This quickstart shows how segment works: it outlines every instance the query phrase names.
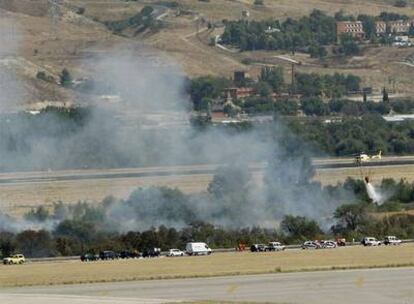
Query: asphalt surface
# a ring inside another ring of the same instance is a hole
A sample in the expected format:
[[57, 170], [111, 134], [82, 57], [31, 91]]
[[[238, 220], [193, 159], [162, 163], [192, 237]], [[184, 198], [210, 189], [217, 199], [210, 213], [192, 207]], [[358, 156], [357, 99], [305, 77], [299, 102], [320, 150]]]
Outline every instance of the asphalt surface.
[[194, 279], [162, 280], [75, 285], [0, 289], [0, 304], [53, 304], [58, 303], [62, 304], [105, 303], [117, 304], [132, 303], [162, 303], [186, 301], [209, 300], [261, 302], [273, 303], [340, 304], [358, 303], [373, 304], [409, 304], [414, 303], [414, 268], [389, 268], [383, 269], [311, 272], [282, 274], [225, 277]]
[[[99, 179], [130, 178], [153, 177], [190, 175], [213, 174], [221, 166], [218, 164], [213, 164], [209, 165], [195, 165], [136, 168], [106, 169], [99, 169], [69, 170], [51, 171], [0, 173], [0, 184], [38, 183], [42, 182]], [[317, 158], [312, 161], [316, 169], [321, 169], [330, 168], [334, 169], [338, 168], [351, 168], [357, 166], [352, 158]], [[384, 157], [380, 160], [364, 162], [362, 166], [369, 167], [377, 167], [403, 165], [414, 165], [414, 156], [404, 156], [402, 157]], [[252, 163], [249, 167], [252, 172], [260, 172], [266, 167], [266, 163]]]

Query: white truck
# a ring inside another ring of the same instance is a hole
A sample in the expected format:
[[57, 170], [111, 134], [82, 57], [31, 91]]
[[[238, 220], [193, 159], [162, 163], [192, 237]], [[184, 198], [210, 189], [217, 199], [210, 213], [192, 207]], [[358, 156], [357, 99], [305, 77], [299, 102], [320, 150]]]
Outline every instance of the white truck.
[[10, 256], [3, 259], [3, 264], [7, 265], [18, 264], [24, 264], [26, 260], [23, 254], [16, 254], [11, 256]]
[[380, 241], [373, 237], [365, 237], [362, 242], [363, 245], [366, 246], [380, 246], [382, 244], [381, 241]]
[[269, 242], [267, 248], [268, 251], [281, 251], [285, 250], [285, 246], [283, 245], [279, 242]]
[[402, 241], [395, 236], [386, 236], [384, 240], [384, 244], [387, 245], [400, 245]]
[[206, 243], [200, 242], [191, 242], [186, 244], [186, 253], [191, 256], [192, 255], [210, 255], [212, 251], [208, 246]]

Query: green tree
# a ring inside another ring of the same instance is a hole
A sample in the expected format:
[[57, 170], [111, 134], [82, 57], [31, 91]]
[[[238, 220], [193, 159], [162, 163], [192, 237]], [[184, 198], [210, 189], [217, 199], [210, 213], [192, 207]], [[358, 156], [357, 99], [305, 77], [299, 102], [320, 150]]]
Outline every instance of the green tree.
[[286, 215], [283, 219], [281, 223], [281, 229], [286, 233], [293, 239], [298, 240], [316, 239], [323, 234], [322, 230], [316, 222], [316, 221], [308, 219], [305, 217], [298, 216]]
[[267, 97], [271, 96], [272, 92], [272, 88], [267, 82], [263, 81], [258, 81], [255, 85], [255, 89], [256, 93], [263, 97]]
[[283, 68], [281, 67], [262, 67], [261, 72], [259, 76], [259, 82], [265, 82], [269, 84], [272, 87], [273, 91], [280, 93], [284, 86], [284, 77]]
[[388, 93], [385, 87], [384, 87], [382, 91], [382, 97], [383, 95], [382, 99], [384, 103], [389, 102], [389, 98]]
[[94, 224], [83, 220], [64, 220], [55, 228], [54, 235], [58, 237], [76, 241], [83, 245], [91, 244], [96, 237], [96, 230]]
[[407, 1], [405, 0], [395, 0], [394, 5], [396, 7], [406, 7], [407, 5]]
[[360, 203], [355, 204], [346, 204], [338, 207], [334, 214], [334, 216], [345, 229], [352, 231], [360, 231], [361, 227], [367, 223], [368, 219], [367, 207], [366, 204]]
[[28, 213], [25, 214], [25, 219], [32, 221], [44, 222], [45, 221], [49, 218], [49, 211], [42, 205], [35, 209], [31, 209]]
[[15, 252], [17, 246], [14, 239], [14, 235], [12, 233], [8, 232], [0, 232], [0, 257], [4, 258], [9, 256]]
[[320, 98], [316, 97], [311, 98], [302, 99], [301, 102], [301, 107], [305, 114], [308, 115], [315, 115], [320, 116], [327, 115], [329, 112], [329, 108], [327, 104], [323, 102]]
[[313, 58], [323, 58], [327, 56], [327, 52], [325, 47], [323, 46], [319, 46], [315, 44], [313, 44], [309, 47], [308, 51], [312, 59]]
[[223, 78], [210, 76], [205, 76], [193, 79], [192, 78], [189, 88], [189, 92], [194, 105], [194, 110], [201, 110], [205, 104], [202, 99], [206, 100], [207, 97], [210, 100], [215, 99], [222, 95], [225, 88], [230, 87], [231, 83], [227, 78]]
[[359, 54], [360, 52], [360, 50], [358, 44], [356, 43], [351, 35], [343, 34], [340, 38], [340, 45], [339, 52], [345, 56], [354, 56]]
[[55, 252], [52, 238], [49, 232], [44, 230], [36, 231], [30, 230], [26, 230], [16, 235], [16, 244], [19, 249], [22, 253], [28, 257], [43, 257], [54, 256]]
[[358, 16], [358, 20], [362, 22], [364, 31], [365, 33], [365, 37], [368, 39], [374, 39], [376, 35], [376, 22], [375, 17], [363, 14]]
[[61, 73], [60, 76], [60, 84], [64, 87], [71, 88], [73, 84], [73, 80], [71, 75], [69, 71], [65, 68], [64, 68]]
[[247, 167], [231, 166], [227, 167], [222, 167], [217, 170], [212, 180], [209, 184], [208, 188], [208, 192], [216, 198], [221, 198], [225, 196], [240, 192], [245, 192], [248, 188], [251, 181], [251, 174]]

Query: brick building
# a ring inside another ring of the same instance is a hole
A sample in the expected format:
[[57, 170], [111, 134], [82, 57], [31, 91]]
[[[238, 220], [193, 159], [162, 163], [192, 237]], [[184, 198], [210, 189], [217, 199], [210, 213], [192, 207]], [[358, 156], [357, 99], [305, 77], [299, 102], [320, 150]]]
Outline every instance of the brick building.
[[387, 22], [383, 21], [377, 21], [376, 24], [376, 34], [379, 35], [383, 35], [387, 33], [394, 34], [406, 34], [410, 31], [410, 27], [414, 24], [414, 20], [398, 20], [394, 21], [391, 21]]
[[343, 34], [348, 34], [352, 36], [354, 38], [362, 39], [364, 37], [365, 33], [364, 31], [363, 24], [361, 21], [341, 21], [336, 23], [337, 36], [338, 38]]
[[235, 88], [226, 88], [225, 90], [225, 94], [228, 99], [229, 97], [233, 100], [242, 99], [252, 96], [255, 93], [253, 88], [247, 87], [238, 88], [234, 87]]
[[399, 20], [395, 21], [392, 21], [388, 23], [390, 33], [398, 33], [396, 34], [404, 33], [408, 33], [410, 29], [411, 24], [410, 21], [406, 20]]
[[377, 35], [381, 35], [386, 34], [387, 30], [387, 23], [383, 21], [378, 21], [375, 23], [376, 33]]

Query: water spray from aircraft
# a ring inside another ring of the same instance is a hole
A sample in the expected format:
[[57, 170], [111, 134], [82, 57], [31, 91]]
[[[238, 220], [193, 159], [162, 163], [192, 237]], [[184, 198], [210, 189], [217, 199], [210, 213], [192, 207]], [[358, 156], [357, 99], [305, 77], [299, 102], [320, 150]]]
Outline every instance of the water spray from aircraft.
[[373, 202], [374, 203], [378, 205], [382, 205], [388, 198], [388, 196], [383, 193], [382, 192], [381, 190], [376, 188], [370, 181], [369, 177], [367, 175], [364, 179], [367, 192], [367, 193], [369, 197]]

